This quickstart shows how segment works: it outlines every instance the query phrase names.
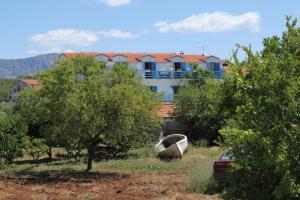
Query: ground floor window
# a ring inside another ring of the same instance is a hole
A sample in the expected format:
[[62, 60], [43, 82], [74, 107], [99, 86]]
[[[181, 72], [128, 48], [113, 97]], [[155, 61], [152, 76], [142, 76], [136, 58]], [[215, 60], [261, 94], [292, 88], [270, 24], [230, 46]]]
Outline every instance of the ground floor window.
[[179, 90], [180, 87], [178, 86], [171, 86], [173, 91], [173, 94], [177, 94]]
[[152, 91], [150, 92], [157, 93], [158, 87], [156, 86], [149, 86], [149, 89]]

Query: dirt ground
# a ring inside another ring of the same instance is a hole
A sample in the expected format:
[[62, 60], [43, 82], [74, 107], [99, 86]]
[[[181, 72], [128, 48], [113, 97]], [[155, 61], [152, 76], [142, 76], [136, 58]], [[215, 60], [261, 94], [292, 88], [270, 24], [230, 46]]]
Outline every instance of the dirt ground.
[[187, 182], [185, 174], [169, 173], [157, 174], [159, 173], [143, 173], [139, 172], [129, 173], [102, 173], [104, 172], [80, 173], [76, 172], [64, 173], [55, 172], [55, 173], [40, 174], [24, 176], [25, 175], [16, 176], [9, 178], [0, 178], [0, 199], [2, 200], [12, 199], [25, 200], [29, 199], [40, 200], [69, 200], [78, 199], [86, 200], [90, 199], [129, 200], [144, 200], [148, 199], [163, 200], [190, 200], [194, 199], [207, 200], [219, 200], [218, 196], [213, 196], [197, 194], [191, 194], [186, 191]]

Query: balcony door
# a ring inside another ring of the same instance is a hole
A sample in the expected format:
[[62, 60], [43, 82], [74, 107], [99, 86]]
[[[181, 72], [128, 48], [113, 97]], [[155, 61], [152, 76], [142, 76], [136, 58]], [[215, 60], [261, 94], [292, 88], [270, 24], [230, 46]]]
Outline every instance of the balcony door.
[[154, 62], [145, 62], [145, 71], [147, 72], [156, 71], [156, 63]]
[[175, 62], [174, 65], [175, 68], [174, 71], [186, 71], [186, 63], [182, 62]]

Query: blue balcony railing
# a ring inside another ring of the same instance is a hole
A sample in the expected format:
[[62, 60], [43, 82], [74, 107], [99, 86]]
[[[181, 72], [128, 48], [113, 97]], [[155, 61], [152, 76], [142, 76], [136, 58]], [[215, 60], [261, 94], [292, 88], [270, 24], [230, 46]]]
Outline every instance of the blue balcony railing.
[[[152, 71], [148, 72], [145, 72], [145, 78], [148, 79], [184, 79], [191, 79], [196, 78], [196, 74], [194, 72], [178, 71]], [[224, 78], [224, 75], [222, 71], [214, 71], [213, 73], [213, 77], [216, 78]]]
[[185, 77], [186, 74], [191, 72], [179, 71], [152, 71], [148, 72], [145, 72], [145, 78], [148, 79], [177, 79], [188, 78], [192, 78], [190, 77]]
[[151, 71], [149, 72], [145, 72], [145, 78], [148, 79], [156, 79], [158, 76], [158, 71]]

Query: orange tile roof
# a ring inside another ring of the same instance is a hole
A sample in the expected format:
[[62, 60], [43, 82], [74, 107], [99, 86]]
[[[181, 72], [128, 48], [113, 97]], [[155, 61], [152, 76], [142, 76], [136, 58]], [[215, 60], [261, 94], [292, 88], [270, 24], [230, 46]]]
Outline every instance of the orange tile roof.
[[202, 55], [179, 54], [173, 53], [112, 53], [92, 52], [87, 52], [85, 53], [81, 52], [79, 53], [63, 53], [62, 55], [66, 56], [68, 58], [74, 58], [77, 56], [90, 56], [95, 57], [101, 55], [107, 56], [109, 61], [112, 61], [113, 56], [121, 55], [127, 57], [128, 62], [140, 62], [141, 58], [145, 56], [150, 56], [155, 58], [156, 62], [161, 63], [171, 62], [168, 60], [173, 57], [179, 56], [183, 58], [185, 62], [190, 63], [201, 63], [206, 61], [207, 57]]
[[37, 89], [41, 89], [42, 88], [42, 84], [37, 80], [33, 79], [21, 79], [20, 81], [24, 82], [24, 83], [33, 88]]
[[207, 58], [206, 56], [200, 55], [195, 55], [183, 54], [185, 55], [181, 55], [187, 63], [188, 60], [188, 63], [198, 63], [205, 62]]
[[173, 106], [175, 105], [168, 103], [164, 103], [166, 104], [161, 104], [157, 112], [158, 116], [164, 118], [171, 118], [175, 107]]

